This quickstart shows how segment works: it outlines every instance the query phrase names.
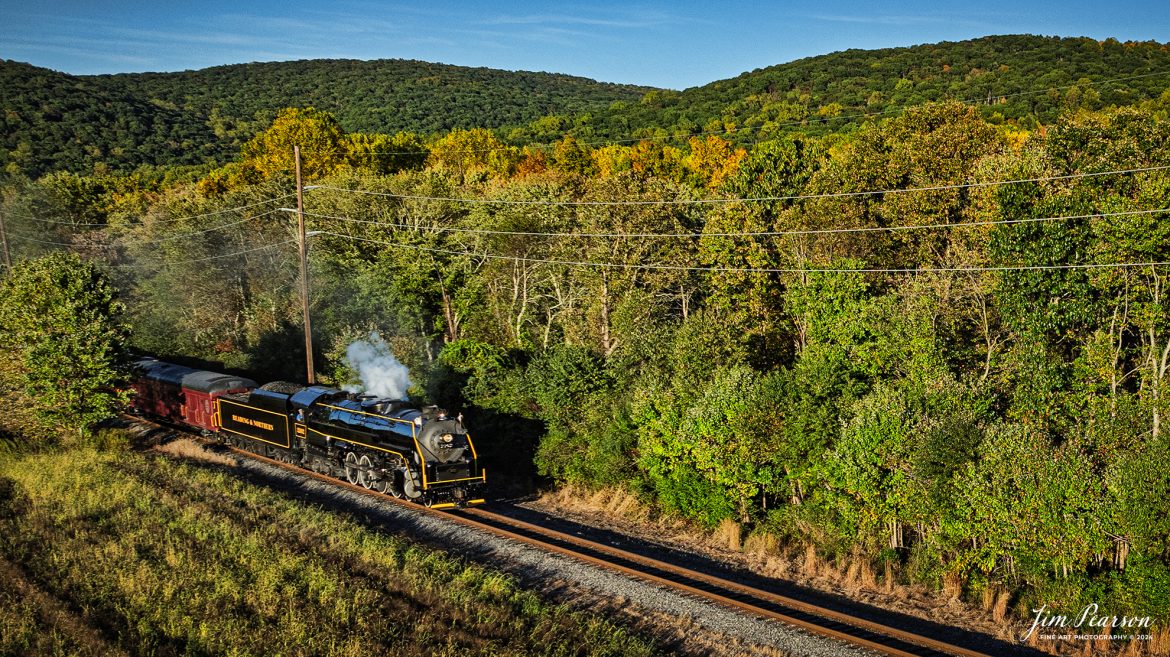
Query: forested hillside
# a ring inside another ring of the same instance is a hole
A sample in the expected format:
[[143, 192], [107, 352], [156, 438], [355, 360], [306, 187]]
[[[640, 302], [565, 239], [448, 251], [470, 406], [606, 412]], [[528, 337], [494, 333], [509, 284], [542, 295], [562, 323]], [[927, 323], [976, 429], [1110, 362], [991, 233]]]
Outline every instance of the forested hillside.
[[650, 88], [604, 83], [568, 75], [462, 67], [406, 60], [311, 60], [305, 61], [235, 65], [176, 73], [123, 74], [98, 78], [101, 83], [135, 96], [173, 105], [201, 116], [235, 120], [271, 119], [276, 110], [290, 106], [312, 106], [331, 112], [347, 130], [380, 133], [413, 132], [426, 134], [441, 133], [456, 128], [492, 128], [525, 123], [549, 114], [574, 115], [602, 109], [617, 100], [636, 100]]
[[894, 115], [921, 102], [951, 99], [980, 102], [980, 113], [988, 122], [1034, 130], [1073, 108], [1097, 109], [1158, 98], [1170, 85], [1170, 51], [1165, 44], [1028, 36], [995, 36], [970, 41], [871, 51], [851, 50], [777, 65], [681, 92], [601, 83], [565, 75], [503, 71], [396, 60], [322, 60], [234, 65], [196, 71], [98, 76], [71, 76], [14, 62], [0, 64], [0, 82], [5, 90], [0, 168], [34, 177], [59, 169], [88, 174], [96, 165], [125, 171], [142, 164], [221, 164], [286, 107], [314, 107], [331, 113], [347, 131], [390, 134], [408, 132], [431, 138], [455, 128], [488, 128], [513, 145], [555, 141], [567, 133], [588, 141], [673, 137], [681, 139], [703, 132], [727, 133], [739, 145], [784, 134], [826, 134], [851, 130], [870, 118]]
[[595, 115], [578, 130], [600, 136], [686, 134], [701, 130], [739, 130], [744, 142], [785, 132], [826, 133], [844, 130], [923, 102], [953, 99], [980, 103], [980, 114], [991, 123], [1014, 123], [1030, 129], [1054, 122], [1065, 110], [1130, 104], [1160, 96], [1170, 87], [1170, 48], [1161, 43], [1015, 35], [878, 50], [849, 50], [751, 71], [736, 77], [680, 92], [655, 91], [635, 103], [619, 103]]
[[196, 115], [173, 106], [165, 107], [114, 88], [96, 79], [72, 76], [16, 62], [2, 61], [0, 65], [0, 86], [4, 111], [0, 116], [0, 132], [4, 136], [0, 148], [0, 167], [6, 175], [38, 176], [58, 170], [92, 172], [96, 166], [110, 170], [127, 170], [143, 164], [194, 164], [225, 159], [230, 151], [229, 144], [223, 142], [208, 123]]
[[440, 133], [455, 128], [491, 128], [528, 123], [548, 114], [579, 114], [599, 110], [618, 100], [636, 101], [648, 88], [601, 83], [567, 75], [505, 71], [398, 60], [317, 60], [223, 66], [196, 71], [94, 76], [73, 76], [10, 61], [0, 62], [0, 88], [4, 88], [0, 169], [34, 177], [56, 170], [90, 173], [95, 165], [126, 171], [140, 165], [221, 163], [270, 122], [281, 108], [314, 106], [332, 112], [347, 130], [391, 134], [402, 131], [424, 134]]

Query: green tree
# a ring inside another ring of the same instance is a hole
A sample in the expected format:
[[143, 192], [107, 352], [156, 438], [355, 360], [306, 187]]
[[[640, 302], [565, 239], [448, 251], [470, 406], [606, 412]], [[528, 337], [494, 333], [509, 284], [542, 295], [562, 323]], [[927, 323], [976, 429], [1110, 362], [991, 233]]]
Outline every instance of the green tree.
[[555, 345], [541, 353], [529, 364], [524, 373], [527, 400], [520, 403], [534, 410], [534, 415], [546, 423], [549, 435], [542, 439], [535, 459], [540, 472], [564, 479], [586, 483], [600, 483], [605, 470], [621, 465], [622, 448], [620, 435], [598, 436], [581, 428], [602, 425], [593, 414], [600, 410], [609, 411], [604, 396], [611, 383], [606, 376], [600, 359], [588, 350], [580, 346]]
[[43, 422], [70, 426], [84, 436], [98, 422], [110, 416], [127, 400], [127, 394], [119, 389], [124, 380], [128, 327], [122, 320], [123, 307], [110, 280], [98, 267], [71, 254], [57, 253], [17, 265], [0, 285], [0, 296], [5, 300], [0, 309], [0, 341], [19, 363], [20, 376], [26, 396]]
[[955, 560], [955, 566], [967, 565], [989, 573], [999, 566], [1035, 577], [1051, 572], [1065, 578], [1086, 568], [1107, 546], [1101, 511], [1105, 506], [1104, 485], [1077, 444], [1070, 442], [1055, 448], [1043, 436], [1021, 424], [1000, 424], [992, 427], [979, 447], [979, 459], [969, 464], [958, 478], [959, 508], [965, 549]]
[[[722, 205], [708, 213], [698, 248], [698, 257], [703, 264], [716, 267], [709, 277], [706, 305], [718, 308], [752, 348], [755, 365], [769, 365], [784, 362], [791, 346], [790, 325], [783, 310], [785, 283], [778, 273], [763, 271], [741, 271], [777, 269], [795, 265], [806, 266], [807, 236], [780, 237], [760, 234], [752, 237], [733, 235], [738, 232], [759, 233], [805, 228], [805, 214], [797, 201], [787, 200]], [[763, 142], [748, 157], [734, 157], [734, 173], [728, 178], [722, 178], [722, 193], [744, 197], [782, 197], [802, 194], [811, 176], [819, 168], [822, 154], [816, 146], [802, 139]]]
[[772, 438], [778, 428], [778, 417], [761, 394], [768, 383], [748, 367], [742, 365], [720, 370], [694, 405], [689, 408], [675, 437], [693, 467], [715, 486], [723, 490], [734, 500], [739, 521], [748, 522], [751, 502], [776, 478], [776, 453], [771, 447]]
[[101, 176], [83, 176], [57, 171], [42, 178], [36, 182], [33, 190], [31, 210], [41, 217], [52, 217], [56, 220], [74, 224], [95, 224], [104, 223], [112, 205], [110, 180]]
[[581, 143], [571, 136], [566, 136], [555, 144], [554, 153], [554, 159], [556, 167], [566, 172], [588, 177], [596, 173], [597, 169], [591, 155], [591, 150], [589, 146]]

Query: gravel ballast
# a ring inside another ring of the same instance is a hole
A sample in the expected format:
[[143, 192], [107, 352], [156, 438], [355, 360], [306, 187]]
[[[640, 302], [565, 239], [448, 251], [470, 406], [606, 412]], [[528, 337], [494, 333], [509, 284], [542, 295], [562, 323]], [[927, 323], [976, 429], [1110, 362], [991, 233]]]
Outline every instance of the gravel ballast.
[[514, 575], [525, 586], [535, 588], [570, 606], [603, 613], [675, 644], [673, 648], [686, 653], [731, 655], [764, 653], [825, 657], [859, 657], [873, 652], [807, 633], [782, 623], [739, 613], [699, 599], [490, 534], [326, 482], [248, 458], [240, 458], [237, 470], [250, 480], [338, 510], [353, 513], [371, 524]]

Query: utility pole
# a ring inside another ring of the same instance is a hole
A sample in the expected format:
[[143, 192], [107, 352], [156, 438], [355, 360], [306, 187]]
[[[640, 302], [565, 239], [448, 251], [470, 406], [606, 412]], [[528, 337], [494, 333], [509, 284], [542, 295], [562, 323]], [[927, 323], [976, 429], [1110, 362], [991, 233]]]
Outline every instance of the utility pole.
[[308, 253], [303, 202], [303, 187], [299, 146], [294, 146], [298, 226], [298, 244], [300, 260], [300, 281], [303, 315], [305, 345], [307, 376], [307, 382], [311, 385], [315, 384], [315, 378], [309, 306]]
[[8, 271], [11, 271], [12, 267], [7, 237], [6, 228], [4, 221], [4, 212], [0, 212], [0, 246], [2, 248], [3, 261]]

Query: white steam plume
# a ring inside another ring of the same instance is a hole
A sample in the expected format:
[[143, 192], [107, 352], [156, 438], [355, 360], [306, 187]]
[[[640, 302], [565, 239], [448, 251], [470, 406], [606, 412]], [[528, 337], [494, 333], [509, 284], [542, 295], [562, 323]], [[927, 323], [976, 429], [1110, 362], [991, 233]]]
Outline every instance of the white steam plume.
[[365, 392], [381, 397], [395, 399], [406, 399], [406, 392], [411, 385], [408, 368], [396, 359], [383, 339], [376, 332], [372, 332], [367, 340], [360, 339], [347, 346], [346, 359], [348, 365], [362, 382], [344, 386], [345, 390], [351, 392]]

